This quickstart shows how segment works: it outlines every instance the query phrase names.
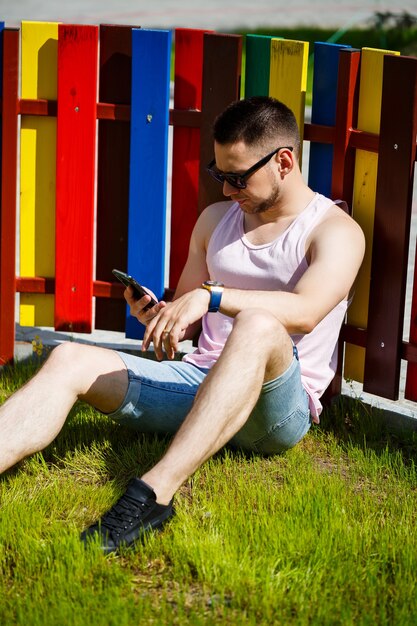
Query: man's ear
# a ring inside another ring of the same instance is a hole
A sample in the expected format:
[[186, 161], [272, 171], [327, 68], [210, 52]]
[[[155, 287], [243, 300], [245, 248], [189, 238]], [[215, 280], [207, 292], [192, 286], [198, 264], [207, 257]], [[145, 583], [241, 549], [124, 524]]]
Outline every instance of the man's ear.
[[286, 175], [291, 172], [294, 167], [294, 159], [296, 158], [293, 151], [286, 149], [282, 149], [275, 157], [277, 161], [280, 174], [282, 178]]

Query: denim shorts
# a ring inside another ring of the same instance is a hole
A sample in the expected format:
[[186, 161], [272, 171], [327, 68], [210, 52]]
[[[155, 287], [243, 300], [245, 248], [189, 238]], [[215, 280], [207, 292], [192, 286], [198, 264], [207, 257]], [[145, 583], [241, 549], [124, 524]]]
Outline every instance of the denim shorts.
[[[124, 353], [118, 352], [125, 364], [128, 372], [129, 385], [125, 398], [119, 409], [109, 415], [114, 421], [132, 428], [139, 432], [150, 433], [175, 434], [192, 406], [196, 392], [210, 370], [198, 368], [192, 364], [180, 361], [157, 361]], [[280, 453], [294, 446], [308, 431], [311, 423], [308, 396], [301, 383], [300, 368], [295, 347], [294, 356], [289, 368], [277, 379], [264, 383], [258, 401], [245, 424], [229, 442], [231, 446], [265, 454]]]

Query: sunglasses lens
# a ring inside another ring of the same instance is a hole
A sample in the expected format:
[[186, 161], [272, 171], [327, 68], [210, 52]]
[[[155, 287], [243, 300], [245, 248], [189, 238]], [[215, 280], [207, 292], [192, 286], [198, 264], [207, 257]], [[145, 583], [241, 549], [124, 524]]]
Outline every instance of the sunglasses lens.
[[230, 175], [220, 172], [213, 168], [211, 164], [205, 169], [210, 175], [213, 178], [218, 182], [222, 184], [226, 181], [227, 183], [236, 188], [241, 189], [246, 188], [246, 183], [244, 179], [237, 175]]
[[218, 182], [222, 184], [223, 184], [224, 180], [224, 176], [215, 170], [211, 169], [212, 168], [207, 168], [207, 171], [210, 175], [213, 178]]
[[239, 189], [242, 189], [246, 187], [246, 184], [244, 180], [237, 176], [232, 176], [224, 175], [224, 179], [232, 186]]

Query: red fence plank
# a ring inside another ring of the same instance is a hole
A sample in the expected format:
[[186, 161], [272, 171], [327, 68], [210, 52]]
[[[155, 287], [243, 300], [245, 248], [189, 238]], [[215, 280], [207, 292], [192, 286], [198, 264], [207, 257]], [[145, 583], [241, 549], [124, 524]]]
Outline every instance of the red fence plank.
[[[174, 129], [173, 136], [172, 194], [171, 211], [170, 277], [169, 284], [171, 288], [175, 289], [187, 258], [188, 248], [192, 230], [198, 215], [198, 190], [200, 143], [200, 129], [177, 126]], [[204, 30], [175, 29], [175, 74], [174, 109], [201, 109], [202, 91], [203, 45]]]
[[5, 29], [3, 33], [2, 134], [1, 187], [0, 234], [0, 365], [12, 361], [14, 353], [15, 313], [15, 261], [16, 251], [15, 247], [16, 229], [16, 202], [17, 134], [18, 130], [17, 115], [18, 81], [19, 46], [19, 30]]
[[[398, 399], [408, 255], [412, 201], [415, 146], [417, 127], [417, 58], [385, 56], [384, 67], [377, 183], [372, 258], [367, 340], [365, 364], [364, 391], [394, 400]], [[401, 102], [401, 115], [398, 114], [398, 102]]]
[[58, 94], [57, 143], [56, 270], [55, 326], [57, 330], [91, 332], [92, 324], [94, 195], [96, 120], [96, 93], [98, 28], [93, 26], [60, 25], [58, 45]]
[[[130, 123], [123, 121], [100, 120], [99, 125], [98, 152], [97, 205], [97, 239], [96, 276], [99, 281], [110, 281], [113, 277], [110, 271], [115, 268], [127, 271], [127, 262], [130, 142]], [[128, 26], [115, 26], [101, 25], [100, 30], [100, 58], [99, 101], [108, 104], [130, 105], [131, 89], [132, 28]], [[125, 326], [125, 303], [114, 300], [96, 300], [95, 328], [123, 331]]]

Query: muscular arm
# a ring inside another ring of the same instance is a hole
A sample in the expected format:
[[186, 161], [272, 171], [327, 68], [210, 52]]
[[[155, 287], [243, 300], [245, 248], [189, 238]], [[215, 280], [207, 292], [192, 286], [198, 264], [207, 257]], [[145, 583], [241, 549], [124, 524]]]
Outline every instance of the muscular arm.
[[268, 291], [253, 291], [230, 289], [224, 289], [220, 311], [229, 316], [233, 317], [241, 310], [248, 307], [265, 308], [272, 312], [282, 323], [290, 334], [305, 334], [311, 332], [318, 323], [341, 301], [347, 297], [362, 262], [365, 248], [364, 236], [358, 225], [346, 214], [335, 212], [332, 216], [321, 223], [315, 230], [309, 246], [308, 254], [310, 258], [309, 267], [300, 279], [292, 293]]

